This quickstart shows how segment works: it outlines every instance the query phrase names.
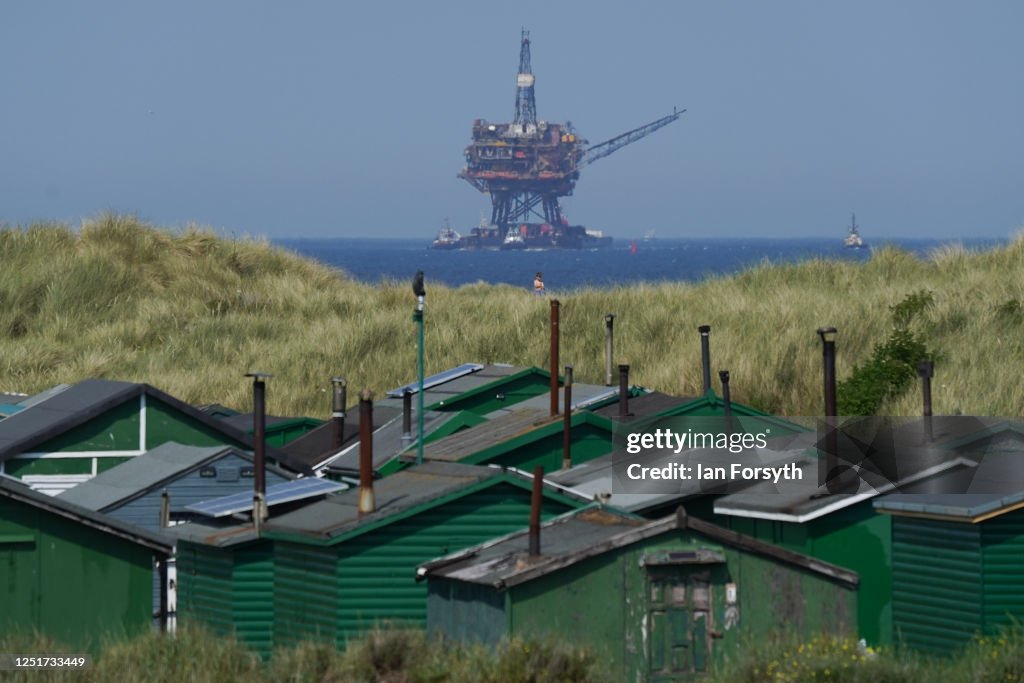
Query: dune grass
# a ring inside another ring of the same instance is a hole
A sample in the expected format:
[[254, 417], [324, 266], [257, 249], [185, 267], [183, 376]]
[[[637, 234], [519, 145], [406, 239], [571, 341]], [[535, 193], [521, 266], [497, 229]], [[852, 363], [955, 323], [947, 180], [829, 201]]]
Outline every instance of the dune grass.
[[[506, 641], [494, 648], [432, 640], [420, 629], [382, 625], [354, 642], [343, 652], [331, 644], [309, 641], [276, 651], [266, 663], [233, 638], [213, 634], [197, 625], [180, 629], [174, 636], [155, 632], [107, 643], [87, 670], [18, 671], [0, 673], [1, 680], [105, 683], [109, 681], [196, 682], [263, 681], [305, 683], [611, 683], [616, 679], [597, 653], [548, 638]], [[735, 659], [718, 661], [706, 679], [710, 683], [919, 683], [926, 680], [947, 683], [1024, 683], [1024, 634], [1018, 625], [987, 636], [978, 636], [949, 656], [935, 657], [889, 648], [878, 650], [858, 644], [854, 639], [821, 635], [802, 642], [787, 634], [751, 634], [748, 644]], [[22, 638], [8, 636], [0, 639], [0, 652], [23, 654], [74, 655], [79, 653], [42, 636]]]
[[[59, 383], [94, 377], [147, 382], [191, 403], [219, 402], [243, 410], [251, 402], [246, 371], [259, 370], [275, 374], [268, 387], [268, 409], [275, 414], [326, 416], [329, 411], [329, 377], [344, 374], [355, 391], [366, 387], [377, 393], [412, 380], [416, 372], [416, 330], [411, 318], [414, 301], [407, 282], [364, 285], [337, 271], [255, 239], [226, 240], [195, 226], [173, 231], [153, 228], [129, 216], [110, 214], [75, 228], [46, 223], [0, 230], [0, 391], [34, 392]], [[603, 383], [604, 313], [616, 313], [616, 362], [629, 362], [633, 382], [678, 395], [698, 395], [701, 387], [698, 324], [711, 324], [713, 368], [731, 370], [733, 399], [783, 415], [813, 415], [821, 412], [821, 348], [815, 329], [826, 324], [837, 327], [838, 379], [848, 378], [894, 330], [892, 307], [923, 291], [931, 301], [908, 325], [936, 356], [934, 402], [936, 414], [1018, 414], [1024, 401], [1024, 386], [1010, 369], [1024, 354], [1024, 238], [1004, 248], [976, 253], [948, 246], [924, 260], [894, 248], [879, 249], [866, 264], [816, 260], [795, 264], [757, 266], [739, 274], [696, 283], [641, 284], [601, 290], [587, 289], [561, 294], [561, 362], [574, 364], [577, 381]], [[520, 288], [477, 284], [451, 288], [430, 284], [426, 317], [426, 370], [430, 374], [467, 361], [547, 366], [549, 303]], [[883, 401], [879, 413], [910, 416], [921, 411], [917, 381]]]

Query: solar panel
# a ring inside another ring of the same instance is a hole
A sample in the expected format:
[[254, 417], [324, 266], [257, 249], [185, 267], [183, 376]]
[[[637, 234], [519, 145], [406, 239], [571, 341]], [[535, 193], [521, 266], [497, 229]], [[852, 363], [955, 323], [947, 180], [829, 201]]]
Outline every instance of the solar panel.
[[603, 401], [618, 395], [618, 389], [610, 389], [605, 391], [578, 401], [573, 401], [572, 408], [577, 409], [584, 408]]
[[[452, 380], [478, 371], [484, 368], [483, 365], [472, 363], [466, 363], [459, 366], [425, 378], [423, 386], [425, 390]], [[401, 398], [406, 391], [415, 394], [419, 388], [418, 381], [386, 392], [388, 397], [397, 398]]]
[[[266, 489], [266, 503], [268, 507], [275, 505], [330, 493], [347, 488], [345, 484], [321, 478], [309, 477], [272, 485]], [[186, 510], [209, 517], [218, 518], [238, 513], [251, 511], [253, 504], [253, 491], [246, 491], [230, 495], [186, 506]]]

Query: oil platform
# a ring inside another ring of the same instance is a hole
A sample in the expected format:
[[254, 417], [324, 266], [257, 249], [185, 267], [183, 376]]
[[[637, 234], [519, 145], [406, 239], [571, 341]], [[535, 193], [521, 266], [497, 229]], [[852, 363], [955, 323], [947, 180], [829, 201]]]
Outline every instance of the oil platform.
[[560, 209], [559, 199], [572, 194], [582, 168], [640, 139], [678, 119], [685, 111], [674, 110], [667, 116], [592, 146], [569, 124], [556, 124], [537, 119], [529, 33], [525, 29], [522, 33], [514, 120], [510, 123], [490, 123], [482, 119], [475, 120], [472, 129], [472, 141], [465, 151], [467, 164], [458, 175], [480, 191], [490, 195], [492, 206], [490, 223], [483, 222], [460, 239], [461, 248], [588, 248], [610, 246], [611, 238], [577, 225], [570, 225]]

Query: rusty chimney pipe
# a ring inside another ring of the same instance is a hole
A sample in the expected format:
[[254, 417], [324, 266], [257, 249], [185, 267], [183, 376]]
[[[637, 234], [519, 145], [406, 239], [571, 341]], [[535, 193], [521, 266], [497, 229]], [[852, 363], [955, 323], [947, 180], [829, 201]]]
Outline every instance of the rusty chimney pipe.
[[613, 327], [615, 315], [608, 312], [605, 316], [605, 327], [606, 331], [605, 346], [605, 362], [606, 386], [612, 386], [613, 378]]
[[340, 449], [344, 442], [344, 422], [346, 415], [347, 393], [347, 383], [345, 378], [337, 376], [331, 378], [332, 386], [332, 444], [333, 448]]
[[540, 555], [540, 523], [542, 500], [542, 491], [544, 471], [543, 466], [538, 466], [534, 468], [533, 477], [533, 484], [531, 500], [528, 546], [528, 552], [530, 557], [536, 557]]
[[[836, 327], [820, 327], [817, 332], [823, 342], [824, 409], [827, 427], [826, 436], [826, 474], [827, 480], [832, 478], [838, 463], [838, 442], [837, 431], [838, 425], [836, 420], [837, 412], [835, 362], [835, 341], [833, 336], [837, 333]], [[837, 487], [839, 482], [834, 482]]]
[[619, 417], [626, 417], [630, 415], [628, 406], [629, 396], [629, 364], [621, 364], [618, 366], [619, 372]]
[[703, 393], [706, 395], [711, 389], [711, 368], [710, 355], [709, 336], [711, 327], [708, 325], [702, 325], [698, 327], [701, 338], [702, 368], [703, 378]]
[[563, 443], [563, 460], [562, 465], [563, 469], [567, 469], [572, 466], [571, 453], [571, 425], [573, 370], [573, 365], [565, 365], [564, 400]]
[[930, 443], [933, 439], [932, 402], [931, 379], [934, 375], [934, 364], [932, 360], [928, 359], [921, 361], [918, 366], [918, 372], [922, 382], [923, 411], [925, 434], [926, 440]]
[[254, 453], [254, 508], [253, 513], [254, 521], [258, 524], [266, 519], [265, 498], [265, 475], [266, 453], [265, 428], [266, 421], [265, 400], [265, 380], [273, 375], [261, 372], [250, 372], [244, 376], [253, 378], [253, 412], [254, 426], [253, 431]]
[[558, 390], [559, 382], [558, 378], [559, 358], [559, 312], [560, 304], [557, 299], [552, 299], [550, 303], [550, 332], [551, 336], [550, 343], [550, 415], [554, 416], [558, 414]]
[[373, 486], [373, 450], [372, 417], [373, 412], [372, 395], [369, 390], [363, 390], [360, 394], [359, 408], [360, 412], [359, 434], [360, 444], [360, 478], [358, 504], [358, 514], [368, 514], [375, 511], [375, 502]]
[[731, 404], [730, 381], [730, 374], [728, 370], [720, 370], [719, 375], [722, 387], [722, 394], [723, 410], [726, 432], [732, 434], [732, 419]]
[[407, 447], [413, 442], [413, 436], [411, 431], [412, 427], [412, 391], [407, 388], [403, 391], [402, 398], [402, 435], [401, 439], [403, 447]]

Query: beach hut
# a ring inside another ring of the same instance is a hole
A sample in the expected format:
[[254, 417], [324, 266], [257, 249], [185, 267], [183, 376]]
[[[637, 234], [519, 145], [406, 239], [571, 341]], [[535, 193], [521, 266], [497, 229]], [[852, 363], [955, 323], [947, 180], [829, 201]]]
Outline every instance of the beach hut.
[[[54, 495], [166, 442], [173, 441], [184, 445], [199, 446], [230, 445], [252, 450], [252, 439], [248, 435], [147, 384], [91, 379], [66, 388], [0, 421], [0, 473], [18, 478], [35, 488]], [[296, 471], [306, 471], [300, 466], [291, 467], [287, 456], [275, 450], [269, 450], [268, 457]]]
[[172, 552], [172, 540], [159, 532], [147, 530], [36, 491], [16, 480], [0, 475], [0, 637], [37, 632], [64, 644], [96, 651], [104, 637], [123, 637], [145, 632], [153, 625], [152, 563], [165, 559]]
[[1017, 451], [997, 455], [990, 452], [976, 467], [954, 470], [919, 487], [911, 487], [875, 500], [874, 506], [892, 525], [891, 593], [894, 630], [897, 641], [917, 650], [947, 655], [967, 643], [976, 634], [990, 634], [1024, 621], [1024, 572], [1020, 571], [1024, 555], [1024, 453]]
[[751, 638], [763, 639], [773, 632], [808, 638], [816, 634], [846, 635], [855, 632], [858, 577], [854, 572], [744, 536], [686, 515], [684, 511], [654, 522], [606, 507], [592, 506], [547, 521], [536, 535], [520, 532], [420, 565], [417, 577], [428, 584], [427, 626], [430, 636], [495, 645], [507, 636], [542, 640], [550, 637], [587, 647], [603, 659], [612, 680], [647, 681], [690, 680], [713, 670], [717, 661], [738, 655], [743, 644]]

